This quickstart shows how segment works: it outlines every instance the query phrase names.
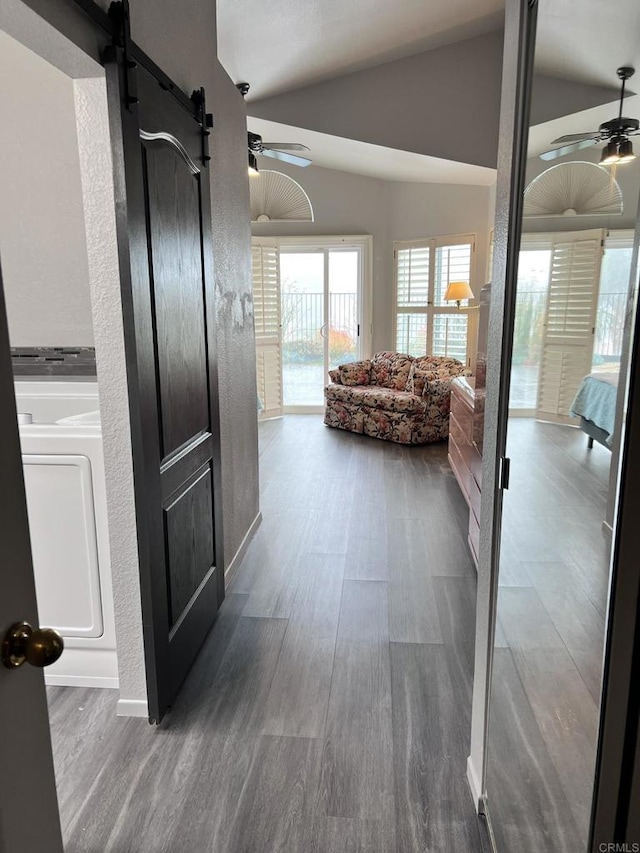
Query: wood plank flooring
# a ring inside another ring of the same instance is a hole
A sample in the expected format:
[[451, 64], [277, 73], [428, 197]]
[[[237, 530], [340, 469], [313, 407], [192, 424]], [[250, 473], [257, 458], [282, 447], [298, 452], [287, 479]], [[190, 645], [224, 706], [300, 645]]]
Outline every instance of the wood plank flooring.
[[487, 786], [492, 823], [499, 851], [519, 850], [523, 853], [582, 853], [586, 850], [594, 775], [609, 566], [609, 546], [601, 530], [605, 510], [611, 454], [599, 445], [588, 451], [586, 435], [575, 429], [523, 419], [512, 419], [509, 424], [509, 454], [512, 460], [509, 491], [505, 495], [498, 603], [498, 629], [494, 661]]
[[[231, 586], [214, 627], [172, 711], [159, 727], [115, 717], [115, 695], [107, 690], [50, 689], [53, 743], [67, 853], [415, 853], [481, 853], [478, 823], [465, 776], [469, 743], [475, 608], [475, 574], [465, 542], [466, 507], [448, 465], [445, 444], [409, 448], [325, 428], [318, 416], [291, 416], [260, 425], [262, 523]], [[576, 645], [580, 638], [575, 625], [570, 636]]]

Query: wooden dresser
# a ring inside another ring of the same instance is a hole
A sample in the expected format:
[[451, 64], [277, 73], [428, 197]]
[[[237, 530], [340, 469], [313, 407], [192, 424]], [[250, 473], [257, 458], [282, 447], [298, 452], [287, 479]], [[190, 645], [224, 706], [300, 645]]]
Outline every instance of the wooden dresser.
[[479, 546], [480, 499], [482, 480], [482, 452], [485, 388], [477, 388], [474, 377], [460, 377], [453, 380], [451, 388], [451, 407], [448, 452], [449, 461], [469, 508], [469, 517], [468, 540], [472, 555], [477, 567]]

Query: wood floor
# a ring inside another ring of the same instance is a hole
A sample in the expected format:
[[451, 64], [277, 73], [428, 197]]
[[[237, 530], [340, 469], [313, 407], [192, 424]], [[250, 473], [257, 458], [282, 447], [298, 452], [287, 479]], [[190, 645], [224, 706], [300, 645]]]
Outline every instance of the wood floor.
[[213, 630], [170, 715], [159, 728], [115, 717], [115, 697], [111, 691], [56, 688], [49, 690], [53, 741], [66, 853], [280, 853], [481, 853], [478, 824], [465, 776], [469, 744], [476, 582], [465, 539], [468, 511], [447, 463], [445, 444], [408, 448], [324, 427], [317, 416], [291, 416], [260, 425], [262, 523], [231, 586]]
[[493, 670], [487, 789], [491, 816], [499, 851], [529, 853], [582, 853], [586, 850], [594, 776], [609, 568], [609, 545], [601, 530], [607, 498], [610, 452], [599, 445], [588, 451], [586, 435], [575, 429], [513, 418], [509, 425], [509, 451], [512, 461], [509, 491], [505, 494], [496, 651]]

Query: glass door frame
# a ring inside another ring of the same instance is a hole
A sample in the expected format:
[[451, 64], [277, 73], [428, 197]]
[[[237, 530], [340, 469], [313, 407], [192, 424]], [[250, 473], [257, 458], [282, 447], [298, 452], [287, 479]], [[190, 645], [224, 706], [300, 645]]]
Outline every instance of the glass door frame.
[[[329, 316], [329, 256], [331, 251], [358, 251], [358, 259], [357, 322], [359, 327], [358, 344], [358, 359], [368, 358], [371, 354], [372, 338], [372, 276], [373, 244], [372, 235], [293, 237], [281, 237], [277, 239], [277, 246], [280, 254], [324, 253], [323, 318], [323, 328], [327, 325]], [[283, 413], [288, 414], [322, 414], [325, 406], [321, 405], [283, 405]], [[323, 353], [325, 370], [329, 368], [329, 334], [323, 334]]]
[[[490, 314], [478, 584], [475, 662], [470, 754], [466, 773], [478, 813], [485, 818], [489, 842], [493, 845], [486, 785], [487, 749], [493, 654], [496, 622], [503, 493], [508, 486], [508, 464], [506, 453], [511, 356], [515, 315], [516, 286], [521, 233], [538, 3], [534, 0], [506, 0], [502, 96], [499, 139], [496, 218]], [[640, 442], [631, 440], [640, 433], [640, 313], [636, 309], [634, 337], [626, 383], [626, 416], [621, 445], [621, 460], [617, 465], [620, 489], [617, 495], [610, 592], [606, 626], [603, 687], [594, 793], [588, 851], [594, 853], [640, 839], [627, 837], [639, 824], [630, 800], [640, 785], [640, 617], [640, 575], [637, 556], [640, 549], [640, 527], [637, 522], [640, 505]], [[639, 207], [629, 309], [635, 308], [638, 292], [638, 237], [640, 230]]]

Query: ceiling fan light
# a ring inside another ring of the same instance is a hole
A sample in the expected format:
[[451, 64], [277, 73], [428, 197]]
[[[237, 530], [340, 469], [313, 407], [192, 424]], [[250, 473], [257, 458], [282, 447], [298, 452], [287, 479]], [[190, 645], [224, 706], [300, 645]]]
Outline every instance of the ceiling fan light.
[[248, 156], [248, 172], [250, 176], [255, 176], [259, 174], [257, 159], [254, 153], [249, 149]]
[[600, 158], [600, 166], [612, 166], [620, 161], [620, 156], [618, 153], [618, 143], [613, 141], [607, 143], [602, 150], [602, 155]]
[[625, 139], [620, 142], [618, 149], [618, 154], [619, 158], [618, 162], [622, 163], [627, 162], [633, 161], [636, 157], [633, 151], [632, 143], [629, 139]]
[[620, 161], [620, 157], [618, 153], [618, 144], [614, 141], [610, 141], [603, 150], [600, 160], [600, 165], [612, 165], [617, 163]]

